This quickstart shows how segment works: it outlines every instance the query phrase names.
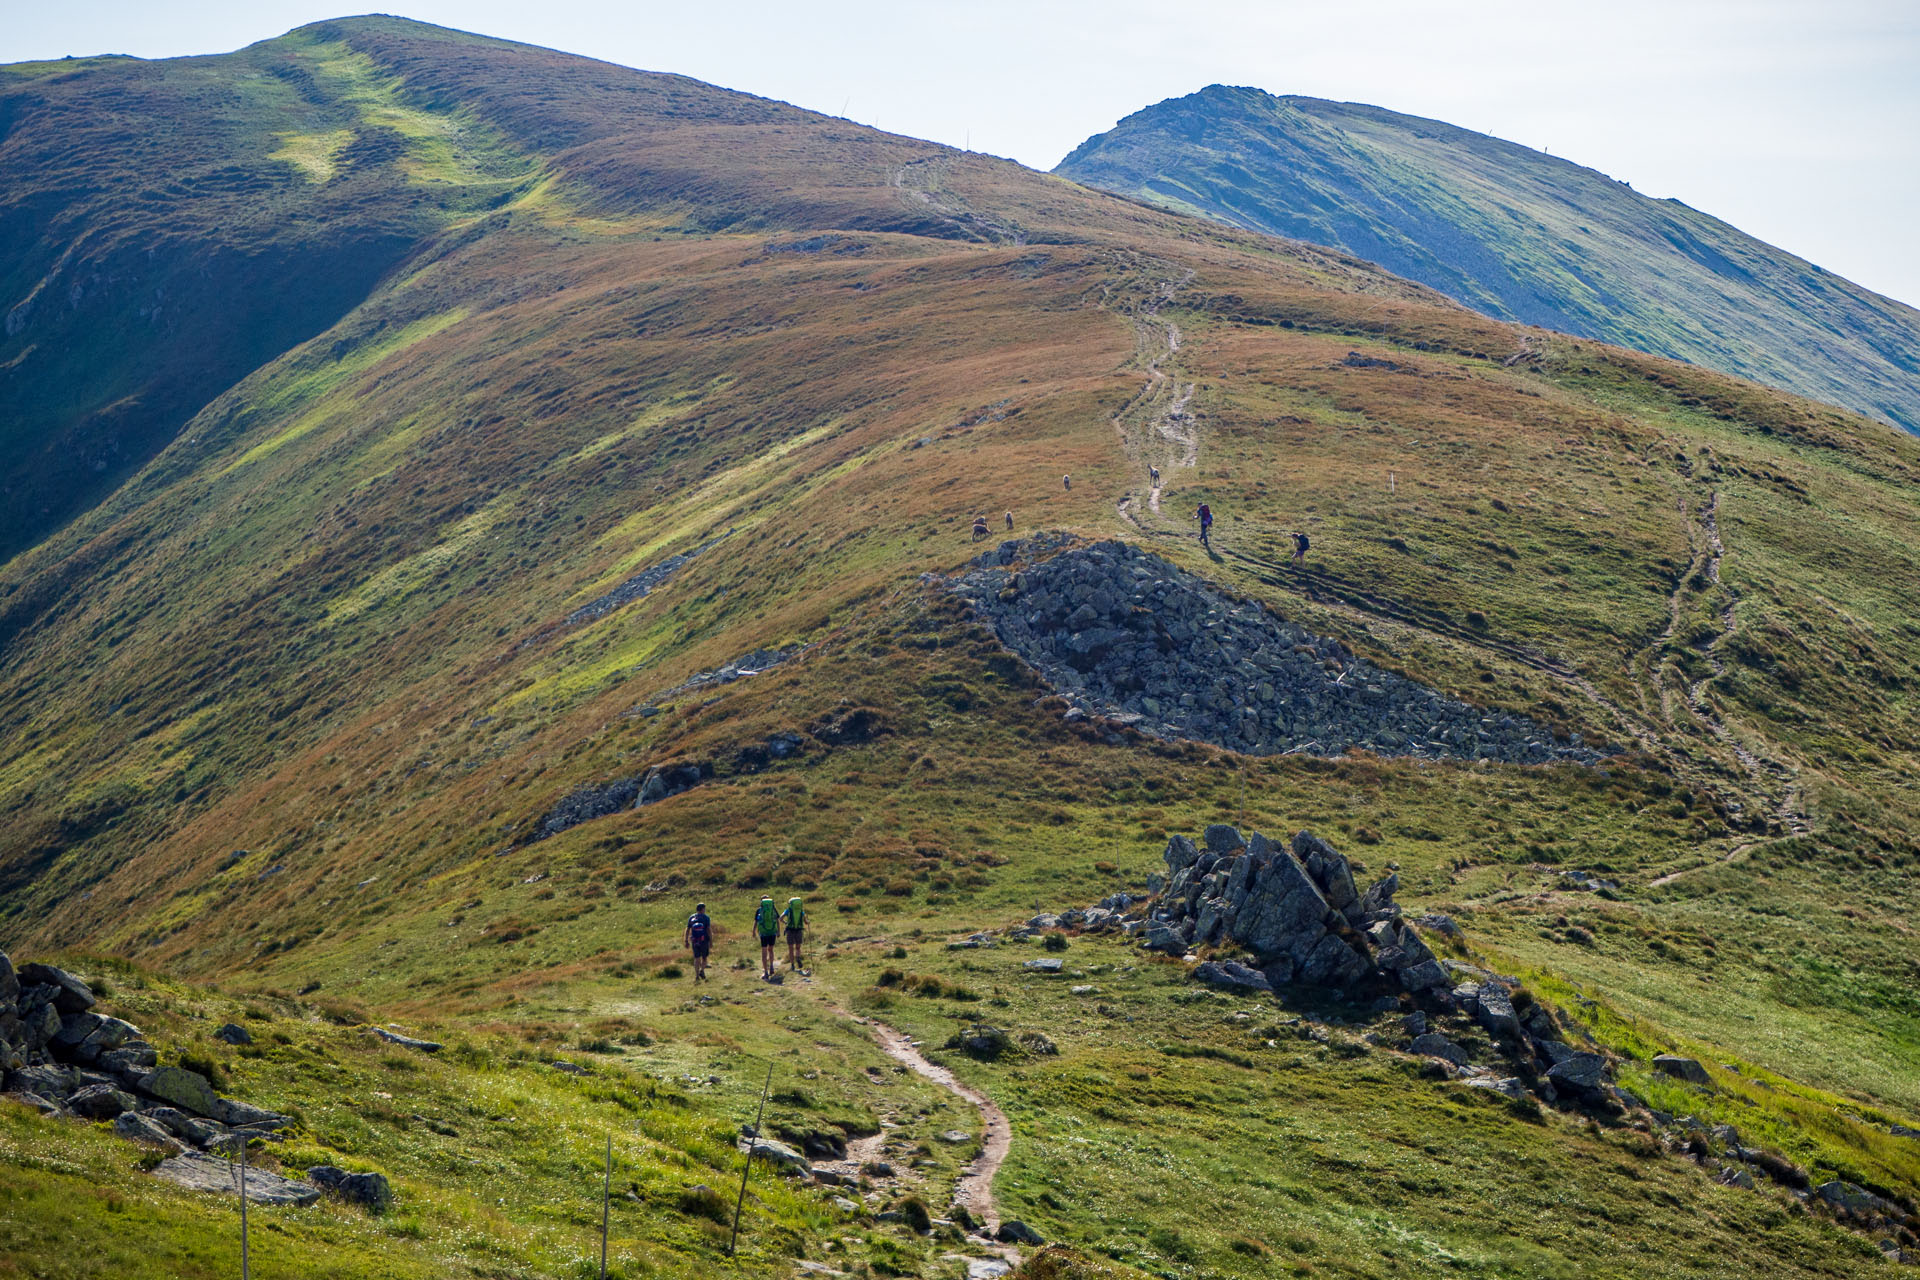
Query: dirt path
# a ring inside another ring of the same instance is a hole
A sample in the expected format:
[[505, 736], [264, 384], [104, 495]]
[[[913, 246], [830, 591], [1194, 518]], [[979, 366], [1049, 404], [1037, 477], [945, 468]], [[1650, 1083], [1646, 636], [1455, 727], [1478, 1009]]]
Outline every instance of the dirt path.
[[[1178, 326], [1161, 319], [1159, 313], [1196, 274], [1190, 268], [1175, 274], [1169, 273], [1154, 281], [1147, 298], [1134, 315], [1136, 338], [1135, 361], [1143, 366], [1145, 378], [1141, 389], [1111, 419], [1130, 459], [1143, 470], [1197, 467], [1199, 452], [1198, 432], [1188, 410], [1198, 383], [1181, 384], [1176, 367], [1171, 378], [1168, 373], [1180, 351], [1183, 339]], [[1151, 480], [1146, 497], [1147, 512], [1160, 515], [1164, 477]], [[1119, 515], [1135, 527], [1144, 529], [1134, 506], [1134, 494], [1130, 491], [1118, 504]]]
[[888, 1056], [969, 1103], [980, 1113], [983, 1127], [982, 1149], [955, 1183], [954, 1198], [990, 1235], [1001, 1221], [992, 1192], [992, 1182], [1010, 1152], [1012, 1131], [1005, 1114], [983, 1093], [960, 1081], [951, 1071], [926, 1059], [907, 1035], [878, 1020], [854, 1018], [868, 1026], [878, 1044]]

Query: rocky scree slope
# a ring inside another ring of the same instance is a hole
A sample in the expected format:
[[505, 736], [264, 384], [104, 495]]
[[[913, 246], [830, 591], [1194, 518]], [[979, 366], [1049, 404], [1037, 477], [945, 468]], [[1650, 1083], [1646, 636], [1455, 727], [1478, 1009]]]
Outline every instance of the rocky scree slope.
[[1494, 137], [1374, 107], [1216, 85], [1142, 109], [1076, 148], [1054, 171], [1064, 177], [1245, 227], [1352, 252], [1486, 313], [1680, 359], [1838, 404], [1920, 432], [1920, 311], [1845, 280], [1678, 201], [1651, 199], [1594, 170]]
[[1080, 546], [1044, 536], [1005, 543], [979, 558], [951, 587], [991, 623], [1003, 644], [1031, 664], [1081, 715], [1095, 714], [1164, 739], [1196, 739], [1253, 755], [1292, 753], [1334, 756], [1356, 747], [1384, 755], [1540, 764], [1558, 761], [1593, 763], [1603, 756], [1575, 735], [1564, 742], [1525, 718], [1488, 713], [1361, 659], [1336, 640], [1314, 635], [1139, 548], [1115, 540]]

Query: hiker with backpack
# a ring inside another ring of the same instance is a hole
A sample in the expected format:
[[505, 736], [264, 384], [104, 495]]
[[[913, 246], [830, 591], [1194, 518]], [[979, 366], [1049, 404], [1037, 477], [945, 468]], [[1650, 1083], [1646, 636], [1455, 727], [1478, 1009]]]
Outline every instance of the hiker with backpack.
[[774, 948], [778, 938], [780, 912], [771, 896], [763, 896], [756, 909], [754, 924], [761, 944], [763, 979], [772, 979], [775, 974]]
[[706, 980], [706, 970], [711, 947], [712, 933], [711, 921], [706, 912], [706, 903], [697, 903], [695, 912], [689, 917], [683, 935], [683, 944], [691, 948], [694, 967], [694, 978], [696, 982]]
[[1292, 535], [1295, 548], [1290, 562], [1295, 568], [1305, 568], [1305, 558], [1310, 547], [1310, 540], [1307, 534], [1295, 531]]
[[804, 906], [800, 897], [795, 896], [790, 898], [786, 908], [781, 914], [781, 920], [784, 924], [788, 949], [788, 963], [791, 971], [804, 972], [802, 945], [805, 922]]
[[1195, 513], [1195, 517], [1198, 521], [1200, 530], [1199, 537], [1203, 545], [1210, 551], [1210, 531], [1213, 520], [1213, 515], [1208, 504], [1201, 503]]

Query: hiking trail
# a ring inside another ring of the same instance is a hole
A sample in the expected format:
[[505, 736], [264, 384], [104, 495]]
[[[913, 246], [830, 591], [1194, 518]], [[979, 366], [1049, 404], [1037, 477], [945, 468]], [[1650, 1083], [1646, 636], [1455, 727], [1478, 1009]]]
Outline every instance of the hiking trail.
[[[1156, 466], [1163, 472], [1175, 466], [1190, 468], [1197, 466], [1199, 452], [1198, 431], [1188, 411], [1198, 383], [1182, 383], [1176, 362], [1183, 340], [1178, 326], [1161, 318], [1159, 313], [1195, 275], [1193, 268], [1162, 275], [1150, 283], [1146, 299], [1132, 316], [1135, 329], [1135, 363], [1144, 368], [1145, 380], [1139, 391], [1111, 418], [1127, 455], [1136, 467]], [[1149, 485], [1146, 509], [1155, 516], [1160, 515], [1165, 476]], [[1130, 490], [1116, 507], [1121, 517], [1136, 528], [1143, 528], [1133, 509], [1134, 493]]]

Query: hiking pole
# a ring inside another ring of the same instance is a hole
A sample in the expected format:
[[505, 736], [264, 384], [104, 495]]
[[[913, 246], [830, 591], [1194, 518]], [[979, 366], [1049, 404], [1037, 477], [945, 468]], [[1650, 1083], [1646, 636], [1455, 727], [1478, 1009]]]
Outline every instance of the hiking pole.
[[612, 1137], [610, 1130], [607, 1136], [605, 1171], [603, 1185], [602, 1243], [600, 1262], [600, 1280], [606, 1280], [607, 1268], [609, 1220]]
[[727, 1252], [729, 1257], [734, 1256], [739, 1224], [750, 1170], [754, 1144], [757, 1142], [764, 1113], [764, 1105], [769, 1091], [773, 1067], [770, 1062], [760, 1100], [743, 1168], [742, 1179]]

